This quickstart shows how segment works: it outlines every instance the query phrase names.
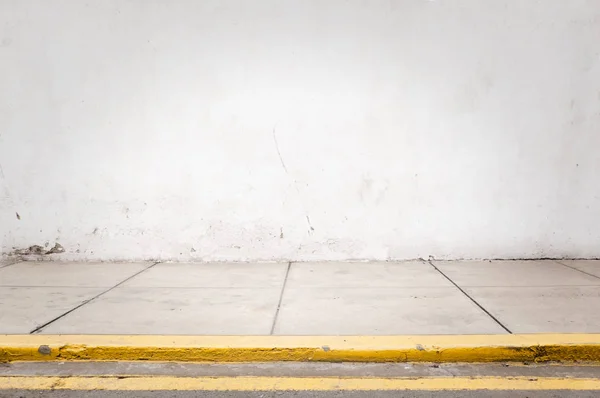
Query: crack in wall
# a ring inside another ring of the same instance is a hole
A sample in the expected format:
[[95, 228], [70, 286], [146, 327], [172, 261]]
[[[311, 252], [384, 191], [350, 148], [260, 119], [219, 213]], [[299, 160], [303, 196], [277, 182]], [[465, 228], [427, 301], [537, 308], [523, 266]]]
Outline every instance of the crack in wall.
[[287, 168], [284, 160], [281, 154], [276, 134], [276, 126], [273, 126], [272, 134], [275, 146], [280, 162], [285, 173], [290, 179], [292, 182], [298, 197], [306, 219], [308, 226], [308, 230], [309, 236], [315, 230], [311, 223], [306, 207], [302, 199], [302, 196], [298, 187], [296, 179], [291, 176]]

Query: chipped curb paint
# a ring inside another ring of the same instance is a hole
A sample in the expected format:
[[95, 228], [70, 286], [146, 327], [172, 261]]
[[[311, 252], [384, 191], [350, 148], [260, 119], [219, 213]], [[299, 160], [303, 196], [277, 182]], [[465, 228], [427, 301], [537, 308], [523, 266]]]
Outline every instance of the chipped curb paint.
[[534, 334], [528, 335], [471, 335], [449, 336], [219, 336], [147, 336], [41, 335], [0, 335], [0, 362], [19, 361], [165, 361], [198, 362], [263, 362], [286, 361], [311, 362], [436, 362], [440, 363], [463, 362], [511, 362], [583, 361], [600, 362], [600, 334]]

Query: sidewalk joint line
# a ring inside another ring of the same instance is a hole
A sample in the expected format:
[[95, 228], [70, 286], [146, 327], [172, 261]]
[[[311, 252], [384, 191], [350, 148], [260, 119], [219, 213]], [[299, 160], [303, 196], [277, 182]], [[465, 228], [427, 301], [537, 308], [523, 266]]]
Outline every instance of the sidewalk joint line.
[[116, 288], [130, 280], [160, 263], [161, 262], [155, 262], [136, 273], [125, 279], [113, 286], [104, 291], [89, 299], [84, 301], [78, 305], [64, 313], [45, 323], [39, 326], [32, 330], [29, 334], [36, 334], [46, 327], [55, 322], [66, 316], [89, 303], [100, 297]]
[[464, 290], [443, 272], [437, 267], [434, 264], [430, 259], [428, 263], [437, 271], [450, 282], [458, 289], [468, 298], [483, 311], [509, 334], [513, 334], [511, 330], [510, 330], [503, 324], [494, 316], [479, 303]]
[[287, 282], [288, 278], [288, 277], [292, 263], [292, 261], [291, 260], [288, 264], [281, 291], [279, 299], [274, 318], [272, 326], [270, 331], [270, 335], [273, 335], [275, 330], [282, 302], [283, 297]]
[[600, 276], [595, 275], [582, 270], [572, 266], [570, 266], [561, 262], [557, 260], [552, 260], [559, 264], [571, 269], [582, 273], [595, 278], [600, 279]]

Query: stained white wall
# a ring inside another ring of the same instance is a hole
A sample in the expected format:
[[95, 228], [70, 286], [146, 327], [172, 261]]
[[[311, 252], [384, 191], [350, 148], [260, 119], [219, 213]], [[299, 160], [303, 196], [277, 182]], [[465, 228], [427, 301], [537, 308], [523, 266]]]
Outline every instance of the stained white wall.
[[0, 0], [0, 242], [4, 253], [32, 245], [59, 242], [68, 251], [59, 258], [76, 259], [266, 260], [273, 259], [404, 259], [433, 256], [440, 258], [600, 257], [600, 4], [598, 0], [238, 0]]

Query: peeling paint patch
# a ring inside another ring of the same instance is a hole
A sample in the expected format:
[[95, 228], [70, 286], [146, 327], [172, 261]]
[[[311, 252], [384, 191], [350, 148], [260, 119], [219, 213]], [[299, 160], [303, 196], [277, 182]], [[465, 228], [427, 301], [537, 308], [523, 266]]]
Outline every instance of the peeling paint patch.
[[54, 247], [47, 252], [45, 253], [47, 254], [51, 254], [64, 253], [65, 251], [65, 250], [62, 245], [58, 244], [60, 243], [55, 243]]
[[[55, 243], [54, 247], [47, 251], [43, 246], [37, 245], [33, 245], [27, 248], [23, 249], [16, 249], [8, 255], [21, 255], [19, 256], [28, 255], [46, 255], [53, 254], [64, 253], [65, 251], [64, 247], [58, 243]], [[46, 242], [45, 246], [47, 247], [48, 243]]]
[[25, 249], [18, 249], [14, 251], [14, 254], [19, 255], [41, 255], [45, 254], [45, 248], [39, 245], [33, 245]]

